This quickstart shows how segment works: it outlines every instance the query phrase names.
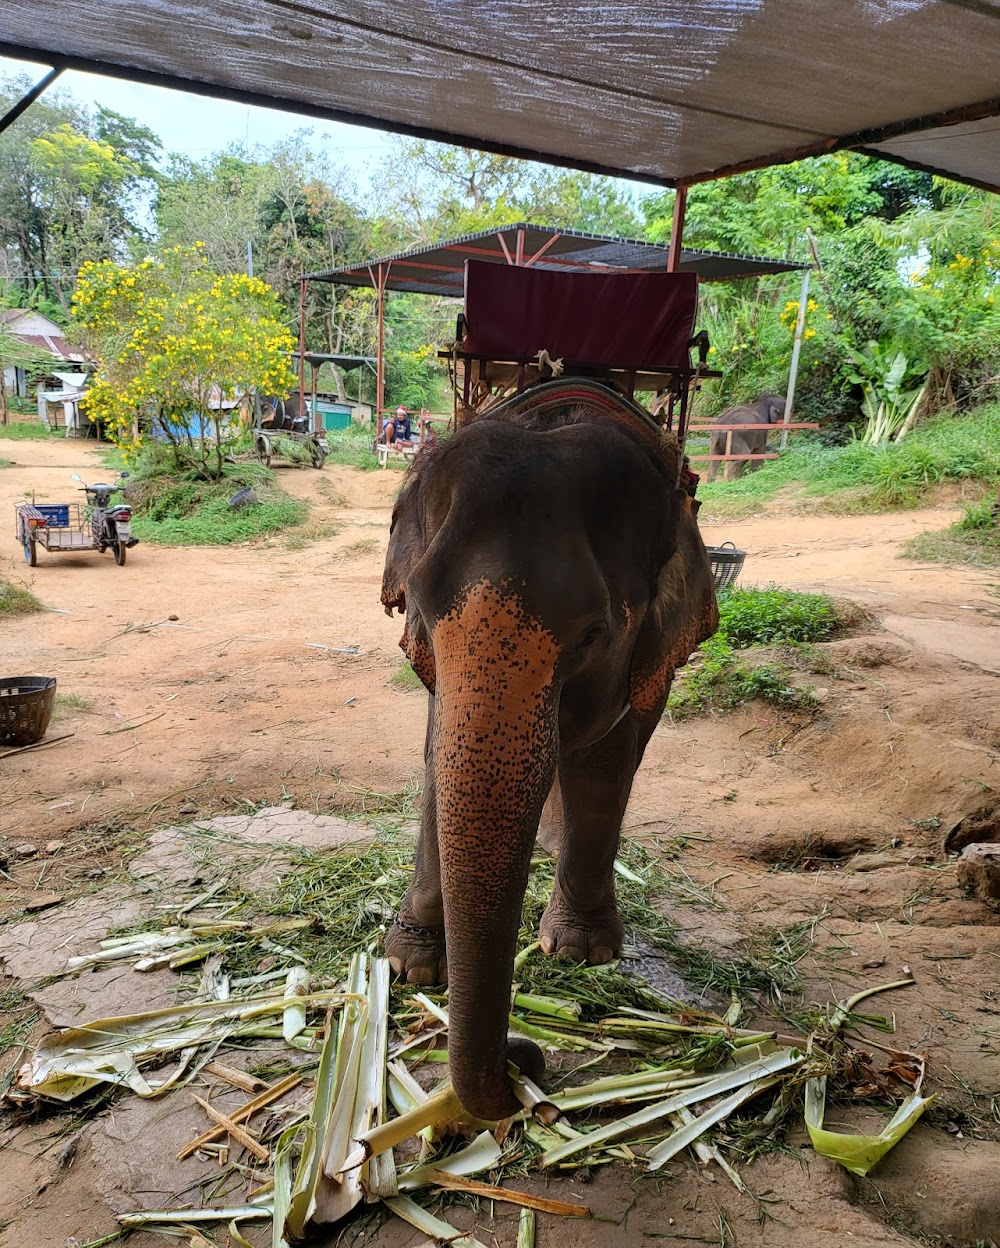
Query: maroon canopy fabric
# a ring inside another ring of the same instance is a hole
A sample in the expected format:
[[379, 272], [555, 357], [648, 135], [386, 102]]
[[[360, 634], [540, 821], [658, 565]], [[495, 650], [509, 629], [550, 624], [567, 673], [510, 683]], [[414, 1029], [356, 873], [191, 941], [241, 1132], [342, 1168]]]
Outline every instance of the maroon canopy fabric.
[[466, 337], [463, 352], [493, 359], [530, 359], [544, 348], [552, 359], [624, 368], [689, 367], [688, 343], [693, 333], [697, 304], [697, 276], [692, 273], [587, 273], [548, 271], [469, 260], [466, 265], [465, 292]]

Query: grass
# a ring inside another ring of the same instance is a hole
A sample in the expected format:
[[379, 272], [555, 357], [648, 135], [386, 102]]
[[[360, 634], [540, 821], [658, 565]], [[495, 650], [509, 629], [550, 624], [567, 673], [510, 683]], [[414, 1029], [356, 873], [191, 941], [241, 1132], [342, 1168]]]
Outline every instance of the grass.
[[[328, 461], [349, 466], [365, 471], [369, 471], [379, 468], [378, 459], [372, 448], [375, 437], [372, 426], [353, 423], [347, 429], [328, 432], [327, 437], [330, 448]], [[399, 457], [389, 456], [388, 467], [395, 469], [406, 469], [408, 462]]]
[[[127, 496], [134, 509], [133, 532], [140, 541], [169, 546], [207, 545], [221, 547], [283, 532], [304, 521], [308, 513], [308, 503], [294, 499], [278, 487], [272, 472], [255, 463], [225, 464], [222, 481], [208, 482], [169, 468], [161, 455], [141, 459], [128, 483]], [[258, 503], [236, 508], [229, 506], [229, 498], [245, 487], [252, 487]]]
[[408, 662], [403, 662], [390, 678], [389, 682], [392, 687], [404, 691], [412, 691], [424, 688], [422, 683]]
[[[812, 688], [795, 684], [792, 674], [803, 669], [830, 675], [830, 665], [814, 645], [849, 630], [855, 620], [849, 605], [840, 606], [825, 595], [800, 593], [773, 587], [725, 590], [719, 597], [720, 625], [718, 632], [701, 646], [697, 656], [677, 679], [667, 702], [667, 713], [677, 717], [711, 711], [726, 711], [756, 699], [787, 708], [808, 708], [816, 704]], [[775, 654], [761, 655], [764, 647], [783, 647]]]
[[944, 530], [926, 532], [915, 536], [904, 545], [902, 553], [906, 557], [944, 563], [961, 563], [990, 568], [1000, 567], [1000, 516], [994, 518], [993, 509], [995, 501], [992, 496], [967, 508], [961, 519]]
[[64, 436], [64, 430], [53, 430], [38, 420], [15, 420], [6, 425], [0, 424], [0, 439], [13, 440], [43, 440], [55, 436]]
[[369, 555], [380, 549], [381, 543], [376, 538], [364, 538], [354, 541], [339, 551], [332, 557], [338, 561], [344, 561]]
[[13, 461], [0, 457], [0, 470], [14, 466]]
[[29, 590], [0, 576], [0, 619], [11, 618], [43, 611], [44, 607], [37, 597]]
[[73, 694], [57, 693], [55, 698], [54, 719], [61, 719], [72, 713], [90, 713], [95, 709], [92, 701], [84, 696]]
[[823, 446], [805, 436], [791, 440], [788, 450], [776, 461], [766, 461], [758, 471], [745, 474], [736, 482], [701, 483], [698, 493], [707, 514], [732, 516], [752, 512], [788, 487], [799, 487], [804, 499], [826, 502], [828, 509], [843, 512], [864, 512], [918, 506], [935, 486], [950, 482], [997, 483], [1000, 479], [1000, 404], [992, 404], [959, 417], [942, 414], [916, 429], [904, 442], [875, 448], [855, 442], [839, 447]]

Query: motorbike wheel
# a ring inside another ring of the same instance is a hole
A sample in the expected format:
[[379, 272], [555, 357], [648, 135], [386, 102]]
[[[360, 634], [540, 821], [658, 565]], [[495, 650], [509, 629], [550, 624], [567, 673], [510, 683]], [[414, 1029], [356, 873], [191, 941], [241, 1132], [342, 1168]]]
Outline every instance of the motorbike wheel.
[[262, 437], [257, 440], [257, 455], [259, 460], [264, 467], [270, 467], [271, 461], [271, 449], [268, 439]]
[[311, 445], [310, 450], [312, 465], [317, 470], [322, 469], [326, 458], [326, 453], [318, 445]]
[[25, 538], [23, 545], [25, 560], [28, 565], [33, 568], [37, 566], [37, 546], [34, 538]]
[[116, 564], [120, 566], [124, 566], [126, 562], [127, 548], [124, 542], [116, 539], [112, 547]]

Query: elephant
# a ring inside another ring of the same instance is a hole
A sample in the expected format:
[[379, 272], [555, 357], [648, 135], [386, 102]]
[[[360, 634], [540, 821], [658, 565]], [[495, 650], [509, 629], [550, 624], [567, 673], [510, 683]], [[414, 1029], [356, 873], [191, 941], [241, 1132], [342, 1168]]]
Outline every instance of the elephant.
[[[725, 410], [713, 423], [709, 438], [709, 455], [723, 455], [727, 453], [727, 426], [759, 423], [777, 424], [783, 419], [786, 405], [785, 397], [774, 394], [765, 394], [749, 405], [738, 405]], [[761, 454], [765, 451], [768, 434], [767, 429], [736, 431], [732, 433], [731, 454]], [[759, 467], [762, 461], [730, 460], [725, 462], [725, 480], [734, 480], [739, 478], [745, 465], [749, 463], [751, 471]], [[715, 479], [719, 461], [711, 460], [709, 464], [707, 477], [708, 483]]]
[[614, 900], [613, 865], [634, 774], [661, 717], [675, 670], [719, 626], [713, 578], [695, 518], [697, 505], [679, 483], [681, 464], [677, 444], [641, 408], [593, 383], [549, 381], [470, 419], [450, 439], [419, 451], [394, 507], [380, 599], [387, 613], [406, 614], [401, 647], [429, 693], [421, 824], [412, 881], [384, 943], [393, 972], [410, 983], [449, 983], [449, 1057], [452, 1085], [467, 1113], [493, 1121], [518, 1111], [507, 1062], [536, 1079], [545, 1071], [541, 1054], [530, 1042], [507, 1036], [513, 958], [532, 851], [540, 825], [543, 846], [558, 851], [554, 889], [540, 924], [543, 953], [601, 965], [621, 951], [624, 933]]

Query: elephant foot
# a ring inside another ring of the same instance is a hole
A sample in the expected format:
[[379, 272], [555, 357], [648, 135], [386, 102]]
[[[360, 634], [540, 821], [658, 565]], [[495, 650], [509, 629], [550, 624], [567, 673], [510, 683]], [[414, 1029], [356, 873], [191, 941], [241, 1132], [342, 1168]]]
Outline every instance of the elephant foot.
[[417, 926], [397, 917], [386, 934], [385, 941], [385, 952], [394, 973], [405, 979], [407, 983], [421, 985], [447, 984], [447, 967], [444, 930]]
[[577, 962], [598, 965], [607, 963], [620, 953], [624, 939], [624, 928], [613, 901], [597, 910], [585, 912], [574, 909], [558, 892], [554, 892], [540, 921], [540, 941], [543, 954], [563, 956]]

